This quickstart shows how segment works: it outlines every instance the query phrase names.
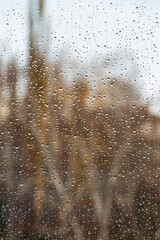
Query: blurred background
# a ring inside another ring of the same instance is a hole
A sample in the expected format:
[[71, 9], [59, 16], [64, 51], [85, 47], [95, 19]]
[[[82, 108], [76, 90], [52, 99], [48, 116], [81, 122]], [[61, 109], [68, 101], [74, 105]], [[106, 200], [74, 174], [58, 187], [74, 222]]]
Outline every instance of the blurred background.
[[160, 184], [159, 180], [160, 170], [160, 94], [159, 67], [160, 35], [159, 26], [160, 4], [157, 0], [129, 1], [120, 0], [108, 1], [89, 0], [83, 1], [70, 0], [64, 1], [39, 0], [31, 1], [27, 0], [13, 1], [9, 0], [1, 2], [0, 19], [1, 24], [0, 35], [0, 136], [0, 238], [8, 240], [17, 239], [25, 239], [32, 240], [37, 239], [116, 240], [160, 239]]

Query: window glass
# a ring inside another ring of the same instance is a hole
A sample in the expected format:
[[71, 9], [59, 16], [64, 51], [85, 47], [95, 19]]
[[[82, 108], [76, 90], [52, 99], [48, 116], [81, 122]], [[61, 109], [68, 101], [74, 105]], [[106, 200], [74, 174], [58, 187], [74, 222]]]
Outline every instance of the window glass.
[[160, 239], [160, 89], [160, 69], [159, 65], [160, 51], [160, 27], [159, 23], [160, 11], [160, 3], [156, 0], [115, 0], [111, 1], [101, 0], [33, 0], [6, 1], [1, 0], [0, 16], [0, 134], [0, 239], [9, 240], [35, 240], [40, 239], [75, 240], [156, 240]]

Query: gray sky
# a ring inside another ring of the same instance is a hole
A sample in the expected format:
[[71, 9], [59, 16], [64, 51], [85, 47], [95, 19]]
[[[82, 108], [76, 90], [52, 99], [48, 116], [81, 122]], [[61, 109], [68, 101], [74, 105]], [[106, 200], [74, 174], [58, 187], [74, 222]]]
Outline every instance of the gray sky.
[[[50, 28], [50, 45], [46, 43], [49, 47], [50, 58], [54, 58], [57, 51], [61, 49], [66, 49], [70, 57], [82, 62], [89, 62], [103, 59], [105, 57], [116, 58], [113, 62], [114, 64], [110, 68], [114, 75], [127, 77], [127, 74], [132, 74], [132, 67], [136, 64], [139, 71], [139, 76], [138, 81], [142, 81], [141, 87], [144, 95], [154, 99], [155, 104], [159, 100], [160, 80], [159, 81], [160, 71], [159, 62], [160, 58], [160, 1], [156, 0], [115, 0], [111, 1], [105, 0], [46, 0], [45, 18]], [[23, 65], [26, 63], [28, 35], [28, 10], [29, 0], [1, 0], [0, 21], [0, 51], [3, 61], [15, 55], [19, 62]], [[32, 0], [32, 4], [36, 5], [36, 0]]]

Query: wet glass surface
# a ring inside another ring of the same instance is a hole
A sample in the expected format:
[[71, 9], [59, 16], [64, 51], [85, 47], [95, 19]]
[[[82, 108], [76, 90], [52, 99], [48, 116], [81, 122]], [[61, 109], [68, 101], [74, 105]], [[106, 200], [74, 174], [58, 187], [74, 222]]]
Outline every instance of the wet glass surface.
[[159, 30], [160, 3], [156, 0], [150, 1], [118, 0], [110, 1], [88, 0], [54, 1], [34, 0], [6, 1], [2, 0], [0, 14], [1, 27], [0, 34], [0, 147], [0, 239], [9, 240], [37, 239], [70, 240], [74, 239], [79, 240], [156, 240], [160, 239], [160, 111], [160, 102], [159, 59], [160, 55]]

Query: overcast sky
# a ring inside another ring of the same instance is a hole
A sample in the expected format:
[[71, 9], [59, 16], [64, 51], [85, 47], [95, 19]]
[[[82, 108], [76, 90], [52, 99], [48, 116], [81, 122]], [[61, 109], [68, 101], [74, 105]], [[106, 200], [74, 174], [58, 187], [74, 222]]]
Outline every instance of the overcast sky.
[[[153, 98], [155, 103], [159, 100], [160, 80], [160, 28], [160, 1], [156, 0], [114, 0], [112, 1], [106, 0], [45, 0], [45, 20], [50, 28], [50, 43], [46, 43], [49, 47], [50, 56], [54, 58], [57, 51], [61, 49], [67, 49], [71, 58], [75, 58], [79, 62], [89, 62], [103, 59], [105, 56], [114, 59], [111, 69], [116, 76], [121, 75], [125, 77], [128, 73], [132, 74], [132, 67], [137, 66], [138, 72], [138, 78], [142, 83], [142, 92]], [[29, 0], [1, 0], [0, 21], [0, 51], [2, 59], [5, 60], [14, 56], [18, 59], [19, 63], [25, 64], [27, 55], [28, 31], [28, 14]], [[36, 0], [32, 0], [32, 4], [36, 6]]]

